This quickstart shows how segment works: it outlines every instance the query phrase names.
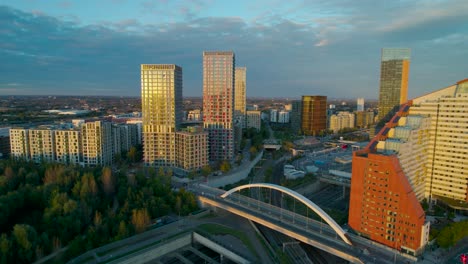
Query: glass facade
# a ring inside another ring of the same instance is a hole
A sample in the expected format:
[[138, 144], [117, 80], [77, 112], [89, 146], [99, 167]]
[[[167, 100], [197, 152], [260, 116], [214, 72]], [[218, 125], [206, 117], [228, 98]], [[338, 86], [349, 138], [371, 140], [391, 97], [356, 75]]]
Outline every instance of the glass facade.
[[209, 139], [209, 157], [210, 161], [228, 160], [232, 160], [234, 156], [234, 93], [235, 71], [235, 57], [233, 51], [214, 51], [203, 53], [203, 118], [204, 128], [208, 131]]
[[326, 110], [327, 100], [327, 96], [302, 96], [302, 120], [301, 125], [302, 129], [302, 133], [306, 135], [317, 135], [321, 131], [326, 130], [327, 120]]
[[182, 71], [181, 67], [171, 64], [142, 64], [141, 69], [142, 114], [143, 124], [143, 135], [144, 161], [147, 166], [175, 166], [176, 157], [175, 138], [175, 134], [182, 121]]
[[407, 96], [408, 80], [410, 60], [410, 49], [404, 48], [382, 48], [381, 61], [380, 88], [379, 95], [379, 119], [383, 119], [389, 115], [395, 107], [407, 102]]

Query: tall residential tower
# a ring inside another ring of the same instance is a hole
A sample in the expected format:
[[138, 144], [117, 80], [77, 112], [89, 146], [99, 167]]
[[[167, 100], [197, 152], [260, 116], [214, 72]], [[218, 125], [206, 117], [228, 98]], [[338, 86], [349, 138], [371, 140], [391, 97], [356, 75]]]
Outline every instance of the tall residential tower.
[[170, 64], [141, 64], [141, 71], [142, 112], [143, 118], [143, 139], [144, 161], [147, 166], [153, 166], [172, 167], [176, 165], [176, 132], [182, 121], [182, 68], [176, 65]]
[[203, 121], [205, 130], [208, 132], [209, 142], [209, 161], [232, 160], [234, 156], [234, 102], [235, 62], [235, 54], [231, 51], [210, 51], [203, 53]]

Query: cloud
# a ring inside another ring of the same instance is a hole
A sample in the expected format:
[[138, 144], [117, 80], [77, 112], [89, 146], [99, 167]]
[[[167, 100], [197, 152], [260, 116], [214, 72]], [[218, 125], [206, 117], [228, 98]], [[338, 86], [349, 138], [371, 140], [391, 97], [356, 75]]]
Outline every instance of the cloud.
[[[182, 20], [170, 21], [171, 14], [156, 17], [159, 23], [145, 24], [136, 18], [114, 21], [105, 21], [98, 24], [84, 25], [77, 20], [49, 16], [35, 12], [25, 12], [0, 5], [0, 83], [4, 89], [0, 89], [0, 94], [12, 93], [8, 83], [22, 83], [16, 90], [22, 93], [130, 95], [140, 95], [140, 63], [174, 63], [183, 67], [184, 96], [202, 96], [202, 52], [206, 50], [233, 50], [236, 54], [236, 65], [248, 67], [248, 96], [283, 96], [299, 98], [302, 94], [322, 94], [331, 97], [358, 97], [377, 98], [381, 48], [394, 46], [411, 47], [413, 52], [410, 77], [410, 97], [443, 87], [466, 77], [467, 61], [459, 59], [468, 56], [466, 48], [467, 30], [460, 26], [467, 20], [463, 16], [431, 15], [424, 19], [401, 18], [396, 14], [411, 15], [406, 6], [391, 4], [381, 10], [371, 1], [359, 1], [360, 6], [349, 0], [332, 0], [325, 2], [299, 3], [283, 12], [278, 8], [250, 20], [240, 17], [201, 17], [197, 9], [204, 6], [206, 2], [181, 3], [172, 12], [193, 12]], [[145, 4], [149, 12], [154, 12], [173, 2], [158, 1]], [[428, 13], [435, 6], [423, 6]], [[451, 11], [458, 3], [445, 8]]]

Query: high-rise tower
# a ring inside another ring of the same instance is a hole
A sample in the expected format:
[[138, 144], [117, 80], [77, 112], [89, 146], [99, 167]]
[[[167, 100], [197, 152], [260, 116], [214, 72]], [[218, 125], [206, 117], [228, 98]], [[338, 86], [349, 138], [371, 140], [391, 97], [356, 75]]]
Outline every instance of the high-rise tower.
[[364, 111], [364, 98], [358, 98], [357, 101], [357, 111]]
[[236, 67], [235, 70], [235, 88], [234, 92], [235, 96], [235, 117], [242, 125], [242, 127], [245, 127], [245, 122], [244, 122], [246, 111], [246, 67]]
[[326, 130], [327, 120], [327, 116], [326, 112], [327, 108], [326, 106], [327, 102], [327, 96], [302, 96], [302, 120], [301, 124], [302, 132], [306, 135], [317, 135], [321, 131]]
[[234, 102], [235, 62], [235, 54], [231, 51], [212, 51], [203, 53], [203, 116], [204, 128], [208, 131], [209, 139], [209, 156], [210, 161], [228, 160], [232, 160], [234, 155]]
[[396, 107], [406, 102], [407, 101], [408, 83], [410, 60], [410, 49], [406, 48], [382, 48], [381, 61], [380, 88], [379, 95], [379, 111], [378, 115], [380, 120], [385, 119], [392, 111]]
[[176, 65], [170, 64], [141, 64], [141, 71], [142, 110], [143, 124], [143, 139], [144, 161], [147, 166], [156, 166], [171, 167], [176, 165], [176, 132], [182, 121], [182, 68]]

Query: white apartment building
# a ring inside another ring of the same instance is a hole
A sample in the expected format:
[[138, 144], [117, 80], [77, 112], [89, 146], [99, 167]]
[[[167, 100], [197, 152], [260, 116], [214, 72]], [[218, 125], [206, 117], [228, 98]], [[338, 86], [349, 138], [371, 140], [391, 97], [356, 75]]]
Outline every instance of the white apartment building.
[[337, 132], [341, 129], [346, 128], [354, 128], [355, 120], [355, 116], [353, 113], [345, 112], [337, 112], [339, 113], [335, 115], [331, 115], [329, 121], [329, 129], [336, 133]]
[[251, 128], [251, 127], [255, 128], [259, 131], [261, 128], [261, 111], [255, 110], [249, 110], [247, 111], [246, 112], [246, 126], [247, 128]]

